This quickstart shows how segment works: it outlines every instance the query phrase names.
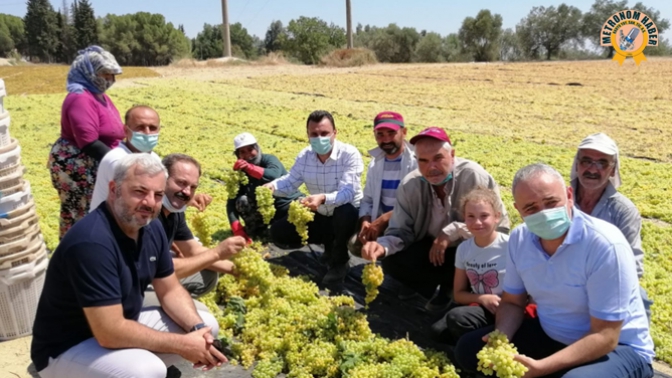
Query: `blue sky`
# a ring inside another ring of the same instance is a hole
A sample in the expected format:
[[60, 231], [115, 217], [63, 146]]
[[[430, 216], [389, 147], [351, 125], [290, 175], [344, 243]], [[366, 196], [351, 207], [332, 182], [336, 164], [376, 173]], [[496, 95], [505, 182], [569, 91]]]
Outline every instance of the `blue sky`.
[[[584, 11], [588, 11], [594, 0], [511, 0], [507, 1], [483, 0], [454, 1], [446, 0], [351, 0], [353, 11], [353, 28], [358, 23], [385, 26], [391, 23], [437, 32], [443, 35], [458, 31], [464, 17], [476, 15], [480, 9], [488, 9], [503, 16], [504, 28], [513, 27], [535, 6], [556, 6], [564, 2], [577, 7]], [[229, 23], [241, 22], [249, 32], [263, 38], [270, 23], [274, 20], [281, 20], [285, 25], [291, 20], [300, 16], [319, 17], [328, 22], [332, 22], [345, 27], [345, 0], [229, 0]], [[188, 37], [194, 37], [201, 30], [204, 23], [216, 24], [221, 22], [221, 0], [90, 0], [98, 17], [109, 13], [120, 14], [132, 13], [143, 11], [163, 14], [170, 23], [183, 24]], [[0, 13], [6, 13], [23, 17], [26, 9], [25, 0], [0, 0]], [[644, 4], [660, 11], [663, 17], [672, 19], [672, 0], [643, 0]], [[56, 9], [62, 7], [62, 0], [50, 0]], [[634, 5], [637, 0], [630, 0], [630, 5]]]

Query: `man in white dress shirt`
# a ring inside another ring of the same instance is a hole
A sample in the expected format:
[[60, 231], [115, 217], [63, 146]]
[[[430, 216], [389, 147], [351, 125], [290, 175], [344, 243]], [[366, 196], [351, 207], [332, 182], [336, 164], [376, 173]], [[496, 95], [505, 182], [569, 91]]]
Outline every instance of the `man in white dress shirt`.
[[[363, 170], [363, 161], [360, 152], [353, 146], [336, 140], [337, 132], [333, 117], [329, 112], [318, 110], [310, 114], [307, 120], [307, 129], [310, 145], [301, 151], [289, 173], [265, 185], [274, 191], [274, 196], [284, 196], [294, 193], [304, 182], [310, 194], [300, 202], [316, 214], [314, 220], [308, 224], [309, 244], [324, 244], [323, 262], [327, 264], [328, 270], [322, 281], [327, 286], [342, 283], [348, 271], [349, 256], [347, 246], [348, 239], [355, 231], [358, 218], [358, 206], [363, 195], [360, 181]], [[300, 247], [301, 239], [294, 226], [285, 218], [275, 222], [271, 227], [271, 239], [275, 245], [287, 249]]]

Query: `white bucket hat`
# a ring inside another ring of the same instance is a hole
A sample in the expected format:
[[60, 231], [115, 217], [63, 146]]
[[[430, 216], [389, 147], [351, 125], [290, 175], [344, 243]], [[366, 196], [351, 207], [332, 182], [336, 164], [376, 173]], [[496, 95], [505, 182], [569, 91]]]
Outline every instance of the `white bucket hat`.
[[[609, 180], [616, 190], [621, 184], [619, 154], [618, 147], [614, 141], [604, 133], [597, 133], [590, 135], [581, 141], [577, 150], [587, 149], [595, 150], [614, 157], [615, 163], [615, 168], [614, 175], [609, 178]], [[570, 180], [572, 181], [577, 178], [578, 150], [571, 169]]]
[[238, 135], [234, 138], [234, 150], [236, 150], [240, 148], [241, 147], [257, 144], [257, 140], [256, 139], [252, 134], [246, 132]]

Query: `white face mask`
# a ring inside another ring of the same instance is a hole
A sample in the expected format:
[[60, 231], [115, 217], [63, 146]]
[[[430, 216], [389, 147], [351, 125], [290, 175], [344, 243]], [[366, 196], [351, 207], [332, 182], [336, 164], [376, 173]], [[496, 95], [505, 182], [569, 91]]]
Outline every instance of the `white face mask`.
[[187, 205], [185, 205], [181, 208], [176, 208], [172, 205], [167, 196], [167, 195], [164, 194], [162, 201], [163, 206], [170, 212], [173, 213], [177, 213], [186, 211]]

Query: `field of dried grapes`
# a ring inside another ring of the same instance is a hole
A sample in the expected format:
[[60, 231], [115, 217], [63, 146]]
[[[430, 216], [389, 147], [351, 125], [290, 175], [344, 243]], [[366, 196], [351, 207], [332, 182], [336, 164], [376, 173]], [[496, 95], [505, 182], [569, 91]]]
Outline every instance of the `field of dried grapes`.
[[[593, 132], [604, 131], [618, 142], [622, 156], [623, 193], [635, 202], [645, 219], [644, 238], [646, 271], [643, 283], [653, 300], [653, 332], [658, 358], [672, 364], [672, 283], [669, 279], [672, 269], [672, 148], [663, 141], [672, 139], [672, 127], [668, 124], [672, 114], [672, 61], [652, 59], [637, 67], [629, 60], [622, 68], [612, 61], [503, 64], [384, 65], [353, 69], [329, 69], [298, 67], [225, 67], [190, 69], [125, 70], [134, 78], [121, 80], [109, 93], [122, 113], [133, 104], [147, 104], [159, 110], [163, 126], [157, 152], [161, 155], [176, 151], [193, 155], [202, 163], [205, 173], [201, 188], [215, 198], [204, 217], [219, 240], [228, 230], [225, 212], [226, 188], [213, 180], [233, 165], [232, 137], [243, 131], [253, 132], [266, 152], [276, 154], [289, 169], [297, 153], [306, 145], [305, 118], [312, 109], [327, 109], [335, 115], [339, 139], [357, 146], [368, 161], [367, 150], [373, 146], [371, 120], [379, 110], [393, 110], [404, 114], [411, 135], [430, 124], [447, 128], [459, 155], [480, 162], [500, 183], [510, 214], [514, 214], [509, 187], [516, 169], [539, 160], [553, 165], [568, 178], [575, 149], [582, 138]], [[21, 142], [23, 160], [37, 203], [43, 232], [51, 249], [57, 245], [58, 199], [46, 169], [48, 150], [59, 134], [59, 120], [66, 66], [44, 73], [41, 67], [0, 67], [0, 77], [6, 80], [8, 96], [6, 103], [12, 118], [10, 133]]]

